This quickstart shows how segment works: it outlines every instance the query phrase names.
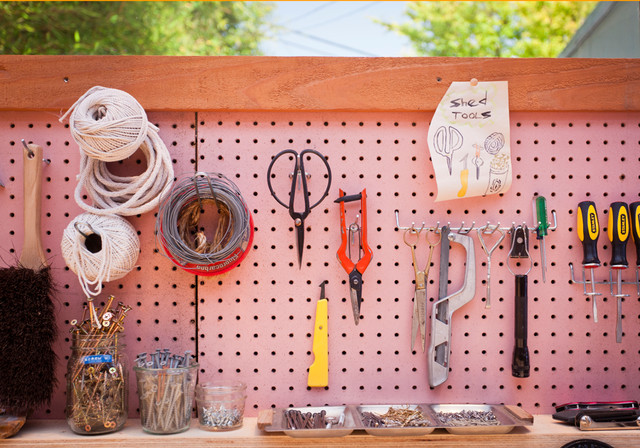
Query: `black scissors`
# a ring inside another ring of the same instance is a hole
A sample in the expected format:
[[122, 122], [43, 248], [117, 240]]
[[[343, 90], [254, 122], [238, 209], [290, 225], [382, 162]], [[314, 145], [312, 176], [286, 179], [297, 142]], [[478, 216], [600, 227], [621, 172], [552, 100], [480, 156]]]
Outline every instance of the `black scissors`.
[[[332, 180], [331, 171], [327, 160], [322, 154], [315, 150], [309, 149], [305, 149], [299, 153], [291, 149], [280, 151], [272, 160], [267, 171], [267, 181], [270, 192], [278, 203], [289, 210], [289, 214], [293, 219], [295, 224], [299, 269], [302, 263], [302, 257], [304, 246], [304, 221], [312, 209], [316, 207], [328, 195]], [[320, 158], [326, 167], [328, 176], [326, 189], [318, 201], [309, 206], [309, 193], [307, 185], [307, 174], [304, 168], [304, 156], [308, 154], [312, 154]], [[286, 154], [291, 154], [294, 158], [294, 168], [291, 177], [291, 187], [288, 205], [278, 198], [272, 187], [271, 180], [271, 173], [273, 166], [277, 159]], [[304, 200], [304, 210], [300, 212], [295, 212], [294, 207], [297, 187], [301, 187]]]

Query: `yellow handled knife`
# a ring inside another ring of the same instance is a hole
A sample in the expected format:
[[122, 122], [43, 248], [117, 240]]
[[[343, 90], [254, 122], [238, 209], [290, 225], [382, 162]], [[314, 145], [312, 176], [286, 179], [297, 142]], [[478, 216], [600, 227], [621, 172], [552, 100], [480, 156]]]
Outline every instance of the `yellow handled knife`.
[[325, 297], [325, 280], [321, 284], [321, 295], [317, 303], [313, 342], [314, 361], [309, 369], [308, 382], [308, 387], [324, 387], [328, 386], [328, 301]]

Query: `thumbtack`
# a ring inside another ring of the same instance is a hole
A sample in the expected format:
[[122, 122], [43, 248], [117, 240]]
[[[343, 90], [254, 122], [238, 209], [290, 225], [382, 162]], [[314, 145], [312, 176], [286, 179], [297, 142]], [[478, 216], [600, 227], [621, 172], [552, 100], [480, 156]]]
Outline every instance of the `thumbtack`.
[[475, 87], [476, 85], [477, 87], [478, 82], [479, 81], [475, 78], [472, 78], [470, 82], [470, 85]]

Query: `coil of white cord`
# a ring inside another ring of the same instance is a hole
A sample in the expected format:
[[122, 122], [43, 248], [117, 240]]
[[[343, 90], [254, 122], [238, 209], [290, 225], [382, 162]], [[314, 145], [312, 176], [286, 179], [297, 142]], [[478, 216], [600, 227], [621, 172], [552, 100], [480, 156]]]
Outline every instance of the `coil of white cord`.
[[[174, 176], [171, 158], [166, 146], [158, 134], [158, 128], [149, 122], [145, 112], [135, 98], [123, 91], [97, 86], [86, 92], [65, 114], [59, 121], [63, 121], [68, 115], [71, 133], [81, 149], [81, 167], [74, 196], [79, 206], [88, 212], [103, 215], [115, 214], [125, 216], [141, 214], [151, 210], [158, 206], [159, 198], [171, 188]], [[125, 159], [139, 149], [143, 151], [148, 166], [143, 174], [132, 176], [116, 176], [109, 171], [107, 163]], [[92, 205], [85, 203], [81, 195], [84, 188], [93, 202]]]
[[62, 254], [68, 267], [77, 275], [81, 286], [87, 297], [100, 295], [102, 288], [102, 283], [122, 278], [134, 268], [140, 251], [139, 239], [135, 229], [126, 219], [115, 215], [105, 216], [87, 213], [78, 216], [71, 221], [64, 231], [61, 246]]

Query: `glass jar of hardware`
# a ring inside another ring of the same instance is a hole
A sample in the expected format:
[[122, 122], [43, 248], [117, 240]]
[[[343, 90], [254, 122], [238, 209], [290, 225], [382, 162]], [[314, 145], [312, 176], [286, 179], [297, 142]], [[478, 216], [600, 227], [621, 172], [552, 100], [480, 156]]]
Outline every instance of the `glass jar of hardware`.
[[209, 431], [224, 431], [237, 429], [242, 426], [246, 395], [246, 384], [240, 381], [213, 381], [200, 384], [196, 387], [196, 399], [200, 428]]
[[67, 402], [66, 411], [68, 424], [75, 433], [88, 435], [113, 432], [121, 429], [127, 419], [128, 411], [128, 359], [125, 353], [124, 335], [114, 330], [110, 331], [108, 326], [104, 331], [73, 331], [72, 354], [68, 362], [67, 375]]

